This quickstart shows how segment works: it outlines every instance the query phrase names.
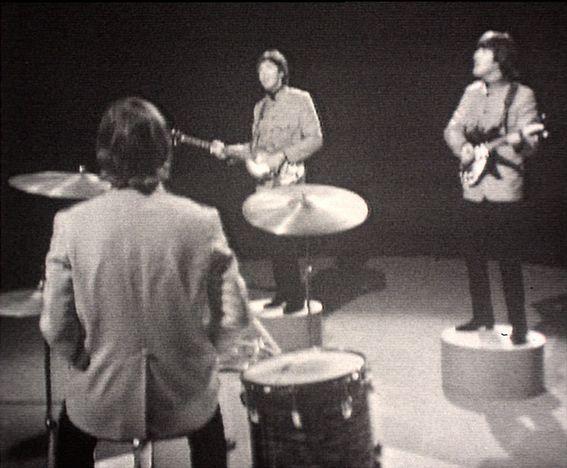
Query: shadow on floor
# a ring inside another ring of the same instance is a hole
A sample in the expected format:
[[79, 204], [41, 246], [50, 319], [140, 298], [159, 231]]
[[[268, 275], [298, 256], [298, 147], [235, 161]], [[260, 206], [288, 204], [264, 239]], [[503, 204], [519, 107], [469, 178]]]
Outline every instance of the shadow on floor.
[[362, 295], [373, 292], [384, 290], [386, 286], [386, 280], [385, 275], [382, 271], [366, 267], [363, 262], [358, 264], [350, 263], [346, 264], [339, 260], [335, 265], [320, 271], [316, 271], [310, 280], [311, 296], [321, 301], [324, 305], [324, 314], [329, 314]]
[[46, 431], [21, 441], [12, 446], [7, 452], [7, 459], [15, 461], [26, 460], [43, 456], [47, 453], [48, 447], [48, 435]]
[[532, 304], [540, 316], [542, 320], [534, 326], [534, 329], [542, 333], [546, 336], [567, 336], [567, 294], [561, 294], [563, 295], [554, 296]]
[[[461, 396], [449, 393], [444, 393], [450, 402], [460, 407], [483, 415], [492, 435], [499, 445], [507, 454], [509, 458], [500, 458], [494, 457], [484, 459], [476, 466], [480, 468], [545, 467], [557, 467], [564, 466], [567, 459], [567, 436], [560, 422], [553, 412], [561, 407], [561, 403], [552, 393], [544, 393], [537, 396], [520, 400], [491, 400]], [[546, 455], [542, 460], [542, 453]]]

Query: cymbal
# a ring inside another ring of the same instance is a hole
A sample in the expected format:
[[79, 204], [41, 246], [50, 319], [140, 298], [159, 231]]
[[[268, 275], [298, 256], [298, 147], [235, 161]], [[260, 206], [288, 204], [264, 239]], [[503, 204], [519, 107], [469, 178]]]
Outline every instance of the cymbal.
[[368, 207], [364, 199], [357, 194], [346, 189], [326, 185], [308, 184], [297, 184], [258, 191], [247, 198], [243, 205], [243, 214], [250, 224], [260, 229], [282, 236], [311, 236], [336, 233], [353, 228], [364, 222], [368, 215]]
[[41, 289], [35, 288], [16, 290], [0, 294], [0, 316], [14, 317], [19, 318], [35, 316], [40, 315], [43, 305], [43, 297]]
[[110, 182], [100, 179], [98, 175], [85, 172], [83, 165], [78, 172], [49, 171], [15, 176], [9, 179], [9, 184], [14, 187], [27, 193], [44, 196], [51, 198], [76, 199], [87, 199], [101, 194], [110, 189]]

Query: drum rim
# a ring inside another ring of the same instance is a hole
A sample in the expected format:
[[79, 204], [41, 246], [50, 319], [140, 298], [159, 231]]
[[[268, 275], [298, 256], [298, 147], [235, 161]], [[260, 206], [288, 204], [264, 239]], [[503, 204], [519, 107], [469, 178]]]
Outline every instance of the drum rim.
[[254, 382], [250, 380], [247, 380], [244, 374], [248, 371], [252, 369], [255, 365], [260, 364], [291, 354], [298, 354], [307, 351], [313, 351], [317, 350], [320, 351], [339, 352], [348, 353], [356, 355], [362, 359], [362, 364], [359, 370], [354, 369], [349, 373], [357, 372], [360, 370], [365, 371], [367, 362], [366, 357], [361, 351], [357, 351], [346, 348], [319, 346], [315, 346], [308, 348], [295, 350], [277, 355], [263, 360], [245, 369], [240, 372], [240, 379], [243, 384], [246, 384], [260, 386], [266, 386], [276, 388], [283, 388], [293, 386], [313, 385], [340, 379], [346, 377], [350, 373], [343, 374], [343, 375], [327, 379], [315, 381], [304, 384], [293, 384], [287, 383], [277, 384], [273, 384]]

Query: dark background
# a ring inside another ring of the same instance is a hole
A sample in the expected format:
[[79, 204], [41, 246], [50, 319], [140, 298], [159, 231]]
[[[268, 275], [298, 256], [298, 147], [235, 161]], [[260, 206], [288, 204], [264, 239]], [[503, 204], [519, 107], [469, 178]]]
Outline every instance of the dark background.
[[[349, 188], [365, 197], [372, 214], [362, 226], [346, 233], [311, 240], [314, 254], [379, 255], [455, 255], [453, 214], [455, 202], [460, 198], [457, 161], [449, 155], [442, 133], [466, 85], [471, 81], [472, 57], [478, 37], [489, 28], [510, 32], [521, 48], [522, 81], [534, 89], [551, 133], [530, 165], [526, 251], [527, 261], [566, 265], [562, 252], [565, 211], [567, 79], [567, 9], [564, 3], [454, 3], [180, 4], [2, 4], [2, 168], [1, 223], [2, 290], [36, 284], [49, 243], [53, 213], [72, 202], [24, 194], [7, 185], [12, 175], [50, 170], [75, 172], [84, 163], [90, 172], [98, 172], [93, 149], [98, 121], [111, 100], [135, 94], [155, 102], [178, 129], [205, 140], [220, 139], [231, 144], [249, 139], [253, 105], [262, 95], [255, 68], [258, 55], [267, 48], [279, 48], [290, 61], [291, 84], [311, 92], [323, 125], [325, 146], [308, 164], [309, 182]], [[198, 149], [184, 147], [175, 151], [174, 190], [219, 208], [232, 244], [242, 258], [265, 256], [265, 246], [258, 244], [240, 212], [242, 202], [253, 192], [254, 183], [241, 166], [227, 166]]]

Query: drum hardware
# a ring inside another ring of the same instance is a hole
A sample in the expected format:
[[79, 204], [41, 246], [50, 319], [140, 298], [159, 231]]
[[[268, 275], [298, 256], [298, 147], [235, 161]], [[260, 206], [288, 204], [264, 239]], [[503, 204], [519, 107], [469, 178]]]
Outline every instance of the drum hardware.
[[367, 395], [370, 387], [366, 377], [366, 365], [364, 356], [357, 352], [320, 348], [311, 348], [276, 356], [253, 365], [240, 375], [245, 392], [242, 400], [246, 407], [250, 426], [254, 467], [299, 466], [342, 466], [375, 467], [380, 447], [375, 447], [372, 441]]
[[[36, 288], [11, 291], [0, 295], [0, 316], [4, 316], [20, 318], [25, 317], [38, 316], [41, 314], [43, 306], [43, 295], [44, 281], [40, 280]], [[47, 465], [50, 468], [54, 466], [55, 458], [56, 436], [57, 423], [54, 419], [52, 413], [52, 396], [51, 373], [51, 355], [50, 348], [47, 342], [43, 339], [44, 347], [44, 371], [46, 402], [45, 426], [47, 431], [48, 444]]]
[[359, 225], [365, 221], [369, 212], [368, 207], [364, 199], [354, 192], [341, 188], [331, 186], [314, 184], [297, 184], [258, 191], [247, 198], [244, 203], [242, 209], [245, 218], [252, 226], [279, 236], [307, 237], [305, 246], [307, 265], [304, 276], [305, 294], [309, 319], [308, 327], [310, 345], [313, 346], [313, 325], [310, 296], [310, 277], [314, 269], [310, 262], [309, 237], [336, 233], [351, 229]]
[[295, 398], [293, 398], [292, 401], [293, 408], [291, 412], [292, 421], [295, 428], [299, 430], [303, 428], [302, 424], [301, 417], [295, 406], [296, 405]]
[[[49, 198], [70, 199], [87, 199], [101, 194], [110, 189], [111, 185], [108, 181], [102, 180], [98, 175], [87, 173], [85, 165], [79, 165], [79, 173], [50, 171], [19, 175], [10, 178], [8, 182], [12, 187], [30, 194], [44, 196]], [[47, 466], [51, 468], [55, 465], [56, 435], [57, 423], [53, 418], [52, 411], [51, 360], [51, 350], [44, 338], [44, 371], [46, 398], [46, 411], [45, 424], [47, 431], [48, 443]], [[16, 311], [22, 312], [28, 310], [28, 314], [40, 315], [43, 307], [43, 294], [44, 280], [42, 279], [35, 290], [28, 295], [28, 291], [9, 293], [2, 298], [13, 302], [5, 308], [3, 303], [1, 308], [3, 312], [11, 311], [13, 316], [19, 316]]]
[[222, 356], [220, 360], [219, 367], [221, 372], [241, 372], [247, 369], [250, 365], [255, 363], [264, 358], [279, 355], [282, 351], [278, 344], [257, 318], [253, 317], [251, 321], [252, 328], [259, 336], [247, 337], [243, 337], [237, 341], [231, 350], [230, 354]]
[[351, 418], [353, 409], [352, 404], [353, 401], [351, 396], [349, 395], [346, 400], [341, 403], [341, 407], [343, 416], [345, 420]]

